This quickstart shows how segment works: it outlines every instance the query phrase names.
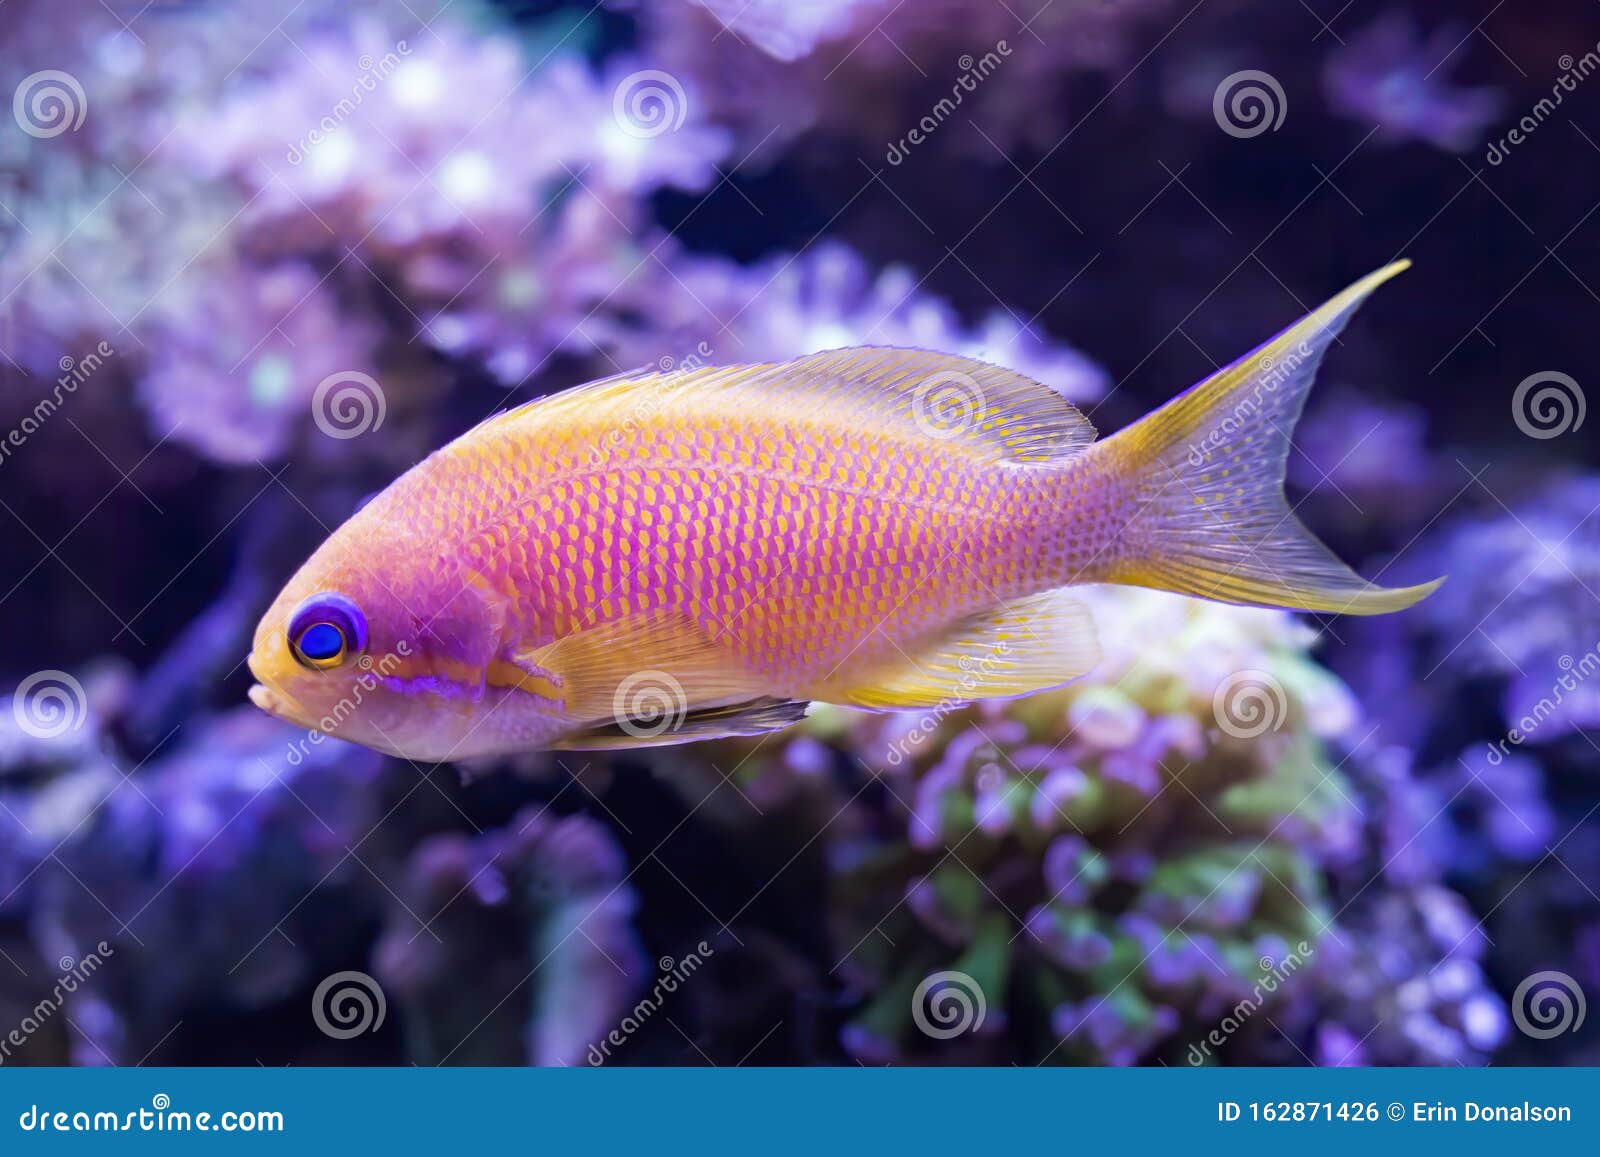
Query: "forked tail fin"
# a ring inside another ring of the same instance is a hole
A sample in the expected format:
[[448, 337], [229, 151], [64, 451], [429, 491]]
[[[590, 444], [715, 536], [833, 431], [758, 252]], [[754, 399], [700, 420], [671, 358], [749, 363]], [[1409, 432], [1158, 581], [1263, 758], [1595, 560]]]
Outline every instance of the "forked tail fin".
[[1405, 609], [1431, 593], [1444, 579], [1417, 586], [1386, 589], [1363, 580], [1320, 543], [1292, 514], [1282, 488], [1291, 435], [1323, 354], [1359, 305], [1375, 288], [1407, 268], [1410, 262], [1398, 261], [1360, 280], [1280, 335], [1094, 448], [1126, 505], [1129, 520], [1114, 549], [1108, 576], [1111, 581], [1170, 590], [1229, 603], [1355, 614], [1376, 614]]

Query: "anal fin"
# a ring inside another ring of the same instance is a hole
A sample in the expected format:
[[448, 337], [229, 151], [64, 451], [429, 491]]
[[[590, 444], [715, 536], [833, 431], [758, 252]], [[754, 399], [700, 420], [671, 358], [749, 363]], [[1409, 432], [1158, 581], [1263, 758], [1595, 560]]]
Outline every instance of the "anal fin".
[[999, 606], [970, 617], [891, 668], [872, 671], [865, 680], [845, 684], [833, 683], [814, 691], [815, 699], [872, 710], [919, 708], [991, 698], [1010, 698], [1062, 686], [1091, 670], [1101, 657], [1094, 622], [1089, 610], [1066, 590], [1053, 590]]

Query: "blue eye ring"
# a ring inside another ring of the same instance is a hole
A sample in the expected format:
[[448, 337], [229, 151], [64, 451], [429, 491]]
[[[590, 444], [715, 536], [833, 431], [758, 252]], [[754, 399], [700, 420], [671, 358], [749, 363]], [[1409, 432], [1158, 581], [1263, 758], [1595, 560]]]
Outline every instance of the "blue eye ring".
[[311, 670], [329, 670], [342, 665], [366, 649], [368, 638], [366, 618], [354, 602], [339, 592], [330, 591], [316, 594], [303, 601], [291, 615], [287, 634], [291, 650], [297, 662]]

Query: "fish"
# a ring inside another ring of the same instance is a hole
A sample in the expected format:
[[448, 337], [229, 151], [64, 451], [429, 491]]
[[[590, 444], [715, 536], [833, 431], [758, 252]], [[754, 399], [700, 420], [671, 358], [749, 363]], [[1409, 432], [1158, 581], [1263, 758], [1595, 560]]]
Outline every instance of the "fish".
[[782, 362], [623, 373], [496, 414], [416, 464], [336, 529], [291, 578], [258, 623], [248, 659], [255, 705], [304, 727], [416, 761], [439, 763], [544, 749], [631, 748], [781, 731], [819, 702], [873, 711], [915, 710], [1058, 689], [1094, 669], [1101, 629], [1073, 589], [1083, 584], [1128, 584], [1240, 605], [1364, 615], [1403, 611], [1445, 580], [1389, 589], [1360, 578], [1296, 519], [1282, 488], [1291, 433], [1324, 354], [1365, 297], [1409, 265], [1403, 259], [1365, 277], [1266, 343], [1106, 439], [1057, 391], [1005, 368], [941, 352], [879, 347], [840, 348]]

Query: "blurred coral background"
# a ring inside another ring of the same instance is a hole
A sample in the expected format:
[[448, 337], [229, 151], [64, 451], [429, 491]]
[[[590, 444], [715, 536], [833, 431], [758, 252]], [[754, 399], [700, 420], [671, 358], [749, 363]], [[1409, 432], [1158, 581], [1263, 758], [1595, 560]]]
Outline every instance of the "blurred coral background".
[[[1600, 982], [1600, 474], [1584, 410], [1600, 303], [1600, 10], [1589, 0], [1538, 4], [1200, 0], [604, 0], [602, 4], [404, 0], [203, 3], [13, 0], [0, 9], [0, 69], [14, 116], [0, 126], [0, 611], [0, 1031], [6, 1064], [1600, 1064], [1596, 1031], [1578, 1012]], [[1417, 267], [1374, 299], [1332, 352], [1299, 433], [1292, 477], [1299, 516], [1370, 577], [1451, 580], [1413, 612], [1363, 621], [1229, 608], [1124, 588], [1090, 590], [1107, 658], [1067, 691], [917, 717], [822, 712], [777, 737], [607, 755], [541, 753], [468, 769], [422, 766], [307, 736], [246, 704], [248, 634], [266, 601], [332, 526], [429, 450], [505, 406], [627, 368], [777, 359], [853, 343], [912, 345], [980, 356], [1051, 383], [1112, 431], [1254, 346], [1357, 277], [1402, 254]], [[93, 955], [98, 967], [59, 1002], [50, 993]]]

